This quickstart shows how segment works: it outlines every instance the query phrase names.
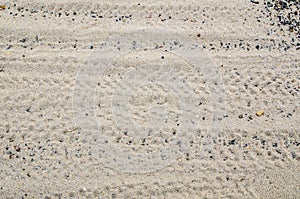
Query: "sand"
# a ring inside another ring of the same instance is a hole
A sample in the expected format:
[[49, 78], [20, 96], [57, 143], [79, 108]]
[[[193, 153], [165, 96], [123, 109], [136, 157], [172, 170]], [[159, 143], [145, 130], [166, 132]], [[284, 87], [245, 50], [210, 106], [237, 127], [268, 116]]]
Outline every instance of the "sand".
[[133, 1], [121, 0], [96, 2], [91, 0], [47, 1], [35, 1], [15, 0], [0, 3], [0, 163], [0, 198], [212, 198], [300, 198], [300, 148], [300, 107], [300, 63], [299, 2], [295, 1], [232, 0], [190, 1]]

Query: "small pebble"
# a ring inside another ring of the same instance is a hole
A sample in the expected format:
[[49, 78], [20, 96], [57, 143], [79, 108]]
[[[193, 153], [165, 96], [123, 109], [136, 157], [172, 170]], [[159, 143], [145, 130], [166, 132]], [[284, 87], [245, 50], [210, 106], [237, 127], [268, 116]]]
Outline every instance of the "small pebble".
[[260, 116], [264, 115], [264, 111], [262, 110], [260, 110], [256, 112], [257, 117], [258, 116]]
[[259, 2], [254, 0], [250, 0], [250, 2], [255, 4], [259, 4]]

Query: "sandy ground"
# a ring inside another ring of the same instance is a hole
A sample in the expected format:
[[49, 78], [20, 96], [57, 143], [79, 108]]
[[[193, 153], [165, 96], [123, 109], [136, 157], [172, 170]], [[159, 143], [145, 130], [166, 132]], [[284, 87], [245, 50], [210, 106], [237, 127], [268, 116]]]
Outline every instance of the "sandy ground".
[[300, 121], [300, 64], [299, 1], [251, 1], [245, 0], [175, 1], [91, 1], [73, 0], [61, 2], [52, 0], [42, 1], [9, 0], [0, 2], [0, 144], [0, 198], [221, 198], [300, 198], [300, 169], [299, 165]]

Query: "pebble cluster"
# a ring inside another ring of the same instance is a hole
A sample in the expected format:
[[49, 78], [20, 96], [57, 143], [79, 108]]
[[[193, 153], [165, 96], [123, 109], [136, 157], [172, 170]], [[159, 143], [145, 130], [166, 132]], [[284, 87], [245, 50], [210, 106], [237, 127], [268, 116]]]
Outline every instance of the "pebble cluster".
[[[81, 20], [81, 22], [94, 20], [97, 21], [101, 20], [105, 21], [109, 20], [113, 23], [129, 24], [134, 20], [141, 17], [146, 21], [160, 22], [163, 27], [163, 23], [168, 23], [175, 20], [181, 23], [195, 23], [199, 26], [205, 26], [209, 24], [214, 24], [215, 19], [207, 14], [214, 9], [208, 7], [207, 10], [203, 10], [199, 7], [195, 6], [193, 13], [195, 17], [188, 17], [191, 13], [185, 6], [178, 7], [150, 6], [154, 12], [159, 14], [147, 13], [148, 6], [140, 4], [134, 6], [131, 5], [133, 9], [138, 8], [137, 13], [133, 13], [128, 8], [116, 5], [114, 12], [108, 12], [106, 9], [97, 7], [87, 7], [87, 11], [83, 9], [77, 10], [72, 7], [39, 6], [32, 8], [15, 4], [5, 6], [1, 12], [6, 12], [14, 18], [29, 17], [37, 20], [40, 18], [48, 19], [61, 18], [71, 23], [77, 20]], [[296, 0], [286, 0], [282, 1], [274, 0], [264, 0], [263, 6], [257, 1], [251, 1], [253, 4], [252, 10], [258, 9], [257, 22], [274, 27], [266, 31], [266, 34], [272, 37], [257, 38], [255, 43], [242, 39], [226, 42], [216, 39], [208, 42], [204, 42], [197, 47], [211, 51], [215, 51], [235, 49], [245, 51], [267, 49], [270, 51], [278, 49], [287, 51], [292, 48], [300, 50], [300, 2]], [[29, 47], [33, 48], [39, 41], [39, 34], [34, 38], [18, 38], [20, 44], [25, 48]], [[88, 49], [94, 49], [96, 44], [92, 44], [79, 46], [76, 39], [70, 47], [77, 49], [81, 48]], [[67, 48], [64, 41], [57, 41], [57, 44], [51, 43], [52, 48], [58, 48], [63, 49]], [[187, 17], [178, 16], [167, 12], [171, 9], [178, 10], [185, 13]], [[202, 39], [203, 34], [197, 32], [193, 37]], [[11, 48], [13, 41], [10, 40], [6, 46], [7, 50]], [[242, 27], [248, 23], [246, 19], [242, 22], [241, 20], [240, 26]]]
[[288, 36], [289, 40], [283, 40], [282, 43], [286, 44], [285, 50], [288, 50], [290, 48], [296, 48], [298, 51], [300, 48], [300, 0], [271, 0], [273, 1], [268, 0], [264, 0], [264, 15], [268, 18], [270, 23], [274, 28], [270, 29], [267, 35], [277, 34], [281, 34], [285, 36]]

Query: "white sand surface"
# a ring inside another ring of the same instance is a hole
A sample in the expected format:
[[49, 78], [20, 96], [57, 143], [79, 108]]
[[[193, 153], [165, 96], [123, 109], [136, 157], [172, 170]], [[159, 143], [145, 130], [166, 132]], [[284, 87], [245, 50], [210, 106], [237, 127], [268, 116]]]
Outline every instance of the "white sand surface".
[[114, 0], [93, 1], [73, 0], [65, 1], [49, 0], [39, 1], [17, 0], [3, 0], [0, 5], [0, 70], [0, 198], [296, 198], [300, 198], [300, 96], [300, 1], [234, 0], [186, 0], [142, 1]]

